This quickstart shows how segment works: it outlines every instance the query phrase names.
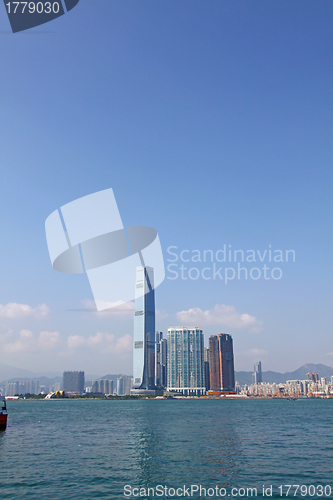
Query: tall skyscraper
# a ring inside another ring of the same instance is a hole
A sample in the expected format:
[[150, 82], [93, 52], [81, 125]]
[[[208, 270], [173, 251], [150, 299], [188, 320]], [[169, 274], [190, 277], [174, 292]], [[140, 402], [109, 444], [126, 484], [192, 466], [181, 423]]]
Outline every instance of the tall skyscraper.
[[135, 302], [134, 330], [133, 368], [133, 392], [140, 392], [155, 390], [155, 310], [154, 287], [154, 275], [153, 268], [146, 266], [136, 268], [136, 275]]
[[121, 377], [117, 378], [117, 386], [116, 391], [118, 396], [127, 395], [131, 394], [132, 384], [132, 377], [127, 375], [122, 375]]
[[195, 327], [172, 327], [168, 329], [167, 340], [167, 370], [168, 390], [173, 391], [180, 392], [186, 395], [195, 395], [204, 394], [206, 390], [204, 380], [204, 339], [202, 329]]
[[161, 387], [162, 385], [161, 362], [161, 341], [163, 337], [163, 333], [157, 331], [155, 334], [155, 386], [157, 387]]
[[167, 369], [167, 340], [163, 338], [163, 332], [156, 332], [155, 337], [155, 385], [157, 389], [166, 387], [167, 383], [167, 377], [166, 379]]
[[205, 385], [206, 391], [210, 390], [210, 380], [209, 361], [209, 347], [205, 347], [204, 350], [204, 363]]
[[261, 361], [258, 361], [258, 362], [254, 364], [254, 371], [252, 376], [252, 380], [253, 384], [257, 384], [262, 383], [262, 372]]
[[161, 370], [161, 383], [162, 387], [167, 387], [167, 339], [161, 339], [160, 344], [160, 350]]
[[210, 380], [210, 390], [217, 391], [235, 391], [234, 363], [233, 350], [233, 343], [231, 335], [227, 334], [219, 334], [216, 336], [211, 336], [209, 340], [209, 358]]
[[85, 385], [84, 371], [67, 371], [63, 372], [63, 390], [67, 392], [79, 393], [80, 394], [84, 392], [84, 383]]
[[219, 346], [217, 335], [209, 337], [209, 360], [210, 382], [210, 390], [217, 391], [221, 391], [220, 363]]
[[223, 391], [235, 391], [234, 361], [233, 352], [233, 343], [231, 335], [227, 334], [218, 334], [219, 342], [220, 364], [221, 387]]
[[316, 373], [308, 372], [307, 375], [307, 380], [310, 380], [314, 382], [318, 382], [319, 378], [318, 374]]

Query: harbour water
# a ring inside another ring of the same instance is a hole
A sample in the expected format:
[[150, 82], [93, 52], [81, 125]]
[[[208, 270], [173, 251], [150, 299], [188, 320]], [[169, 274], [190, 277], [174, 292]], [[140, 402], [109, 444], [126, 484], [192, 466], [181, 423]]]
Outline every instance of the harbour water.
[[[226, 492], [225, 497], [246, 498], [253, 496], [246, 488], [257, 488], [257, 496], [262, 498], [263, 486], [273, 488], [264, 497], [281, 498], [281, 485], [313, 485], [315, 489], [292, 490], [287, 497], [308, 498], [333, 498], [333, 454], [333, 400], [252, 400], [87, 400], [8, 401], [8, 426], [6, 431], [0, 433], [0, 490], [2, 499], [76, 500], [136, 498], [128, 493], [141, 494], [140, 498], [178, 498], [173, 489], [182, 488], [187, 495], [185, 488], [196, 485], [206, 488], [206, 498], [224, 498], [215, 492]], [[167, 496], [158, 494], [157, 485], [169, 488]], [[199, 493], [194, 488], [192, 498], [204, 498], [204, 489]], [[231, 495], [232, 488], [242, 488], [239, 495]], [[208, 488], [215, 488], [214, 495], [207, 495]], [[150, 487], [149, 491], [133, 489]], [[331, 489], [320, 490], [329, 484]], [[282, 497], [286, 498], [284, 487]]]

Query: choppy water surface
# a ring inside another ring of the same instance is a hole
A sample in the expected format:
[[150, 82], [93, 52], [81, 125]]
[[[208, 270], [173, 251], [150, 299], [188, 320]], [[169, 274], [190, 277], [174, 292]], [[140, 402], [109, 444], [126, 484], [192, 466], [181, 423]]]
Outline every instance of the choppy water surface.
[[[278, 485], [314, 485], [317, 490], [297, 491], [298, 498], [328, 498], [318, 485], [330, 485], [333, 493], [333, 400], [150, 400], [121, 400], [117, 401], [83, 400], [54, 401], [8, 401], [9, 423], [6, 432], [0, 432], [0, 493], [2, 499], [76, 500], [136, 498], [124, 496], [124, 486], [151, 488], [161, 485], [173, 488], [200, 484], [206, 488], [226, 488], [228, 498], [232, 487], [256, 487], [261, 497], [263, 486], [273, 485], [273, 498], [280, 498]], [[191, 498], [201, 498], [196, 492]], [[293, 497], [294, 490], [290, 490], [289, 498]], [[169, 498], [163, 495], [154, 498]], [[214, 494], [213, 498], [223, 498]]]

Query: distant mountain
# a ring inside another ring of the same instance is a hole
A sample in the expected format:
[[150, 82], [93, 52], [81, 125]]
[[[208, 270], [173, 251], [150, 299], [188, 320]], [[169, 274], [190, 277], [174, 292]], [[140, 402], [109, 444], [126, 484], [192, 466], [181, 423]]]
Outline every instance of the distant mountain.
[[35, 378], [37, 378], [37, 374], [29, 370], [18, 368], [4, 364], [5, 363], [0, 363], [0, 380], [7, 380], [13, 378], [25, 378], [25, 377], [30, 379]]
[[[333, 374], [333, 368], [322, 364], [313, 364], [309, 363], [302, 366], [296, 370], [291, 372], [282, 373], [271, 371], [263, 372], [263, 382], [274, 383], [284, 383], [288, 380], [293, 380], [297, 379], [304, 380], [308, 372], [313, 372], [318, 373], [319, 378], [325, 377], [329, 380]], [[47, 373], [47, 376], [33, 372], [29, 370], [18, 368], [1, 363], [0, 364], [0, 386], [4, 386], [6, 381], [14, 382], [17, 380], [22, 380], [38, 379], [40, 384], [47, 386], [52, 385], [56, 382], [62, 382], [62, 375], [52, 376], [58, 372]], [[90, 375], [86, 375], [85, 386], [91, 386], [92, 380], [101, 379], [113, 380], [114, 386], [116, 388], [117, 379], [124, 374], [109, 374], [99, 377]], [[236, 371], [235, 374], [235, 378], [240, 385], [251, 384], [252, 382], [252, 372]]]
[[30, 377], [15, 377], [1, 381], [0, 383], [0, 387], [5, 388], [6, 383], [12, 383], [18, 381], [23, 382], [27, 380], [38, 380], [39, 382], [39, 386], [46, 386], [47, 389], [54, 384], [58, 382], [62, 383], [63, 378], [61, 377], [55, 377], [51, 378], [43, 376], [39, 377], [34, 376], [34, 377], [28, 376]]
[[124, 374], [107, 374], [107, 375], [99, 377], [95, 377], [90, 380], [91, 379], [86, 378], [85, 385], [89, 387], [90, 386], [92, 385], [92, 380], [105, 379], [114, 381], [113, 382], [114, 389], [117, 385], [117, 378], [121, 377]]
[[[324, 377], [330, 379], [333, 374], [333, 368], [322, 364], [305, 364], [296, 370], [292, 372], [281, 373], [277, 372], [269, 371], [263, 372], [263, 382], [274, 383], [284, 383], [288, 380], [295, 380], [297, 379], [302, 380], [306, 379], [306, 374], [309, 372], [313, 372], [318, 373], [319, 378]], [[240, 385], [251, 384], [252, 382], [252, 372], [238, 371], [240, 372], [235, 372], [235, 378]]]

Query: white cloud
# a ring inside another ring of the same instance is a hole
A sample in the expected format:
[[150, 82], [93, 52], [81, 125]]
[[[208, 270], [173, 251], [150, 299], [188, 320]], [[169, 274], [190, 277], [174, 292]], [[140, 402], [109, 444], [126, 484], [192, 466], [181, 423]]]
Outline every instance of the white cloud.
[[68, 337], [67, 342], [68, 347], [73, 350], [82, 347], [92, 347], [99, 348], [101, 351], [109, 353], [116, 353], [121, 354], [131, 352], [132, 348], [133, 339], [131, 335], [125, 334], [121, 337], [116, 338], [114, 334], [105, 333], [101, 332], [97, 332], [97, 333], [86, 338], [82, 336], [78, 335], [72, 335]]
[[59, 332], [50, 332], [46, 331], [40, 332], [39, 336], [35, 337], [33, 332], [26, 329], [22, 329], [19, 334], [18, 339], [12, 342], [7, 343], [3, 347], [4, 352], [9, 353], [29, 352], [36, 351], [40, 351], [51, 350], [58, 346], [60, 342]]
[[215, 305], [214, 309], [204, 311], [199, 308], [193, 308], [186, 311], [181, 311], [176, 314], [178, 320], [183, 324], [198, 326], [203, 326], [218, 325], [234, 329], [248, 329], [250, 332], [257, 333], [262, 330], [262, 322], [256, 319], [255, 317], [245, 313], [241, 314], [237, 312], [234, 306], [228, 306], [223, 304], [221, 305]]
[[247, 354], [252, 355], [250, 356], [254, 355], [258, 356], [267, 354], [267, 351], [262, 349], [257, 348], [253, 348], [249, 350]]
[[51, 350], [57, 347], [60, 343], [60, 335], [58, 331], [51, 332], [47, 331], [43, 331], [39, 333], [38, 342], [38, 347], [42, 349], [43, 350]]
[[13, 331], [11, 330], [9, 330], [4, 333], [0, 334], [0, 343], [4, 342], [11, 338], [13, 334]]
[[161, 311], [157, 309], [156, 309], [155, 313], [156, 317], [156, 320], [159, 321], [168, 317], [168, 315], [165, 311]]
[[0, 317], [13, 319], [31, 317], [37, 318], [41, 318], [47, 316], [50, 312], [49, 307], [45, 304], [41, 304], [34, 308], [30, 306], [25, 304], [12, 303], [8, 303], [5, 305], [0, 304]]
[[16, 353], [20, 352], [25, 351], [25, 352], [33, 350], [34, 346], [34, 333], [29, 330], [24, 329], [20, 331], [19, 338], [15, 341], [4, 345], [4, 351], [8, 353]]
[[121, 353], [130, 352], [132, 351], [133, 343], [133, 338], [130, 334], [126, 334], [121, 337], [116, 339], [116, 343], [115, 347], [113, 351], [117, 353]]
[[68, 346], [70, 349], [74, 349], [81, 346], [86, 345], [86, 339], [83, 337], [79, 335], [72, 335], [68, 337], [67, 342]]

